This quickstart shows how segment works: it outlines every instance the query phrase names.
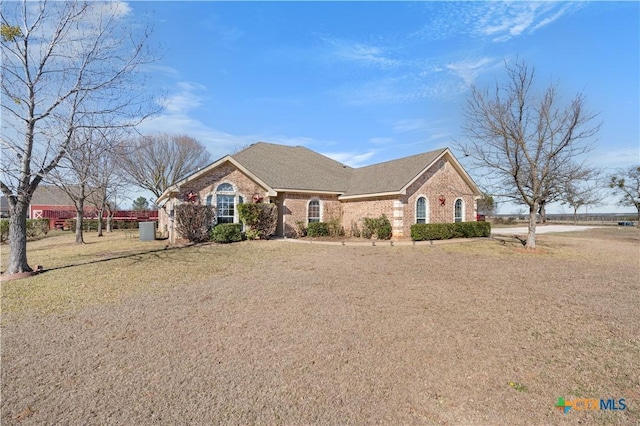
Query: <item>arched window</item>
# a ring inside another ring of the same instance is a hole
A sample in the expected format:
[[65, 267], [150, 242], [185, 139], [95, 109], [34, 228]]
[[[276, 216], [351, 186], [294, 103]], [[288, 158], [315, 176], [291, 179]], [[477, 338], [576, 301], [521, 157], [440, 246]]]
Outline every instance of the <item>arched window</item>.
[[216, 190], [218, 192], [234, 192], [234, 189], [232, 185], [228, 183], [223, 183], [219, 185]]
[[416, 204], [416, 222], [417, 224], [421, 224], [428, 223], [427, 217], [427, 202], [426, 198], [421, 196], [417, 199]]
[[318, 200], [311, 200], [308, 205], [308, 223], [319, 222], [321, 221], [320, 208], [320, 201]]
[[455, 212], [454, 213], [454, 221], [457, 222], [462, 222], [464, 219], [464, 203], [462, 199], [458, 199], [455, 201], [454, 208]]
[[232, 185], [228, 183], [221, 183], [216, 190], [216, 201], [217, 223], [234, 223], [235, 213], [235, 198], [234, 189]]

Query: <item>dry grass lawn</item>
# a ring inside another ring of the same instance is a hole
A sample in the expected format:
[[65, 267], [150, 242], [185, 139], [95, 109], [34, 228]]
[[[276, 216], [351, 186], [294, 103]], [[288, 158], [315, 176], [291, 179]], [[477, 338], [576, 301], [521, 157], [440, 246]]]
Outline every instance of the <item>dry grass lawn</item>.
[[[264, 241], [164, 249], [164, 241], [144, 243], [116, 234], [99, 239], [88, 235], [88, 244], [79, 248], [71, 244], [73, 236], [69, 234], [30, 243], [29, 263], [44, 265], [48, 272], [26, 279], [2, 283], [1, 424], [429, 424], [640, 424], [640, 230], [611, 228], [576, 233], [539, 236], [540, 251], [526, 254], [518, 245], [489, 239], [429, 246], [343, 246]], [[554, 406], [558, 398], [626, 398], [627, 410], [560, 413]]]

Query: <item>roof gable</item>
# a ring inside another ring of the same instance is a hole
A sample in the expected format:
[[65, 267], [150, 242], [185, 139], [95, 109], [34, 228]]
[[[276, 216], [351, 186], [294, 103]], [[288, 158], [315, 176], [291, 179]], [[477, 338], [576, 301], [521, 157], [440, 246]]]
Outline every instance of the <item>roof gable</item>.
[[258, 142], [231, 157], [276, 190], [292, 190], [315, 191], [343, 193], [347, 190], [349, 179], [353, 169], [327, 157], [301, 146], [289, 146]]
[[439, 157], [446, 151], [446, 148], [434, 151], [428, 152], [355, 169], [351, 177], [348, 189], [343, 195], [347, 197], [367, 194], [396, 193], [401, 191], [411, 182], [416, 178]]

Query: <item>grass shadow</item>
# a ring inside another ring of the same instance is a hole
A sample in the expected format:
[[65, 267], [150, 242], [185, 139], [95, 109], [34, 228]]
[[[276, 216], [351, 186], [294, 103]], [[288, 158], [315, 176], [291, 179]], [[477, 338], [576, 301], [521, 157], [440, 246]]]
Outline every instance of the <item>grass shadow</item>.
[[189, 244], [181, 246], [169, 247], [168, 245], [162, 248], [155, 249], [130, 253], [108, 257], [82, 262], [74, 263], [66, 265], [43, 269], [40, 273], [41, 274], [51, 271], [67, 269], [75, 267], [84, 266], [93, 264], [104, 263], [115, 260], [131, 258], [138, 258], [137, 261], [142, 261], [142, 256], [147, 255], [156, 255], [160, 253], [175, 251], [196, 246], [202, 246], [212, 244], [210, 243], [203, 243], [201, 244]]

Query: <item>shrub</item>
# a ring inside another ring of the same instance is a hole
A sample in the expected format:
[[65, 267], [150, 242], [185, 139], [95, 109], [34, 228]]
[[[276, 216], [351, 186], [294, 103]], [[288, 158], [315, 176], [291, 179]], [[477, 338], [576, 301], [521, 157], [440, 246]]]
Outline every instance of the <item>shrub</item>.
[[42, 235], [46, 235], [48, 233], [50, 224], [49, 219], [27, 219], [26, 224], [26, 233], [28, 238], [38, 237]]
[[296, 235], [298, 238], [303, 237], [307, 235], [307, 229], [305, 221], [296, 221]]
[[0, 242], [4, 242], [8, 239], [9, 227], [9, 220], [5, 219], [1, 219], [3, 220], [0, 220]]
[[266, 239], [275, 232], [277, 225], [277, 208], [276, 204], [259, 203], [254, 204], [241, 204], [237, 205], [239, 217], [247, 227], [247, 238], [252, 239]]
[[238, 242], [242, 240], [242, 224], [227, 223], [223, 223], [217, 225], [211, 230], [210, 235], [212, 241], [219, 243], [227, 243]]
[[415, 241], [437, 240], [457, 238], [489, 237], [491, 232], [491, 226], [489, 222], [459, 222], [457, 223], [418, 224], [411, 225], [411, 239]]
[[[26, 219], [26, 234], [27, 238], [34, 238], [39, 237], [43, 235], [48, 235], [50, 223], [49, 219]], [[4, 242], [8, 240], [9, 230], [9, 219], [0, 220], [0, 241]]]
[[329, 232], [329, 236], [333, 237], [337, 237], [344, 236], [344, 229], [341, 224], [341, 220], [336, 218], [326, 222], [328, 226]]
[[185, 238], [194, 243], [209, 241], [210, 237], [210, 230], [213, 225], [215, 218], [215, 208], [211, 206], [206, 206], [189, 203], [184, 203], [175, 207], [175, 218], [176, 230]]
[[354, 237], [358, 238], [361, 237], [361, 231], [357, 223], [358, 222], [352, 221], [351, 224], [351, 236]]
[[329, 236], [330, 234], [329, 224], [324, 222], [313, 222], [308, 224], [307, 231], [307, 237], [318, 237]]
[[384, 214], [377, 218], [363, 218], [363, 223], [362, 236], [365, 238], [371, 238], [375, 235], [377, 239], [383, 240], [387, 240], [391, 239], [392, 235], [392, 227], [390, 222], [388, 218]]

